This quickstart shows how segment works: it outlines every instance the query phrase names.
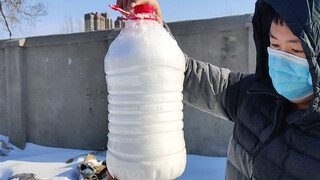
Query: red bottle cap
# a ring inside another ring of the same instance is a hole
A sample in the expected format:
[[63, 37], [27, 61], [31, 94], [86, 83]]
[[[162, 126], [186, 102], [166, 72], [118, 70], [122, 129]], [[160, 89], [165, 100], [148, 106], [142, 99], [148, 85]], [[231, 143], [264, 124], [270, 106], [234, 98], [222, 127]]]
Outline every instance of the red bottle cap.
[[138, 5], [134, 6], [134, 13], [137, 14], [147, 13], [150, 14], [154, 14], [155, 11], [153, 6], [149, 5]]

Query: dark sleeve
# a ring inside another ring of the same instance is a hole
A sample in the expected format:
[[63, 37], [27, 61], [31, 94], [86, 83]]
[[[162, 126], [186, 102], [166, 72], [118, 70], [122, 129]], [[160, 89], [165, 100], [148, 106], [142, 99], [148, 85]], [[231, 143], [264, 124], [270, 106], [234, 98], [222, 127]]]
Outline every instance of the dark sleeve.
[[186, 63], [186, 67], [183, 93], [184, 103], [196, 108], [214, 115], [219, 117], [223, 119], [229, 119], [225, 112], [224, 106], [226, 93], [226, 90], [228, 86], [228, 82], [230, 70], [224, 68], [220, 68], [211, 64], [195, 60], [185, 55]]

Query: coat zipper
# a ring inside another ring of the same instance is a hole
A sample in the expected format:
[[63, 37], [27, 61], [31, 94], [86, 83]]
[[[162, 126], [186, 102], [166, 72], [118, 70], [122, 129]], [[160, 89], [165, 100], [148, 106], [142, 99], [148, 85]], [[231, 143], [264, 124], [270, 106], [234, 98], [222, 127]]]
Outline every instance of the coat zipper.
[[[280, 104], [282, 103], [281, 98], [281, 96], [270, 92], [264, 91], [255, 91], [257, 92], [252, 91], [248, 91], [247, 94], [267, 94], [272, 96], [276, 98], [277, 104], [277, 108], [275, 110], [273, 117], [276, 121], [275, 126], [277, 126], [278, 122], [278, 117], [277, 117], [279, 112], [278, 112], [280, 108]], [[274, 134], [268, 139], [263, 143], [260, 146], [255, 152], [252, 156], [252, 166], [254, 163], [254, 161], [258, 153], [267, 145], [276, 137], [277, 133], [275, 134]], [[250, 179], [252, 180], [253, 176], [253, 174], [250, 175], [251, 176]], [[273, 129], [272, 131], [274, 131]], [[253, 173], [253, 171], [251, 172]]]
[[[280, 100], [280, 96], [277, 95], [269, 92], [260, 91], [262, 92], [246, 92], [249, 94], [267, 94], [272, 96], [276, 98], [277, 98], [277, 108], [276, 108], [274, 113], [273, 118], [276, 119], [276, 123], [275, 126], [277, 125], [278, 119], [277, 117], [279, 109], [280, 109], [280, 105], [279, 105], [280, 103], [279, 98]], [[262, 144], [261, 145], [253, 155], [252, 158], [252, 163], [253, 163], [255, 156], [256, 158], [257, 153], [259, 153], [263, 147], [267, 145], [271, 140], [273, 140], [275, 135], [272, 135], [271, 137]], [[274, 131], [273, 129], [272, 131]]]

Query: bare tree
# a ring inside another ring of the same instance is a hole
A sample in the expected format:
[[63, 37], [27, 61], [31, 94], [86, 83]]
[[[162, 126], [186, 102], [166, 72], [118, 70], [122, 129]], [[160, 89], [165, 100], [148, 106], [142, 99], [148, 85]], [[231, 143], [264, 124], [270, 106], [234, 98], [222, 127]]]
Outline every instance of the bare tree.
[[74, 31], [74, 26], [73, 19], [70, 17], [66, 18], [65, 17], [65, 21], [61, 28], [61, 32], [64, 33], [73, 33]]
[[72, 17], [68, 16], [70, 17], [65, 18], [65, 22], [64, 23], [61, 27], [61, 33], [68, 33], [83, 32], [84, 30], [84, 26], [82, 21], [81, 20], [75, 21], [74, 21]]
[[84, 30], [84, 24], [83, 20], [78, 20], [77, 22], [76, 20], [76, 24], [75, 28], [76, 26], [76, 31], [79, 32], [84, 32], [85, 28]]
[[0, 23], [4, 23], [5, 27], [9, 34], [10, 40], [12, 36], [12, 28], [15, 27], [19, 26], [22, 22], [26, 22], [33, 23], [36, 19], [37, 17], [42, 16], [47, 14], [46, 7], [41, 1], [37, 0], [0, 0]]

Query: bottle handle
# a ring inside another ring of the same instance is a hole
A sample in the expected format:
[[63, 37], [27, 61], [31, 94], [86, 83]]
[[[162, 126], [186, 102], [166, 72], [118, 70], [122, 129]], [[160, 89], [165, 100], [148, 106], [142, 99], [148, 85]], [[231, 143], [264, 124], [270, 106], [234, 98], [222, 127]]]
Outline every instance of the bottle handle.
[[110, 8], [116, 11], [118, 11], [123, 15], [130, 19], [133, 18], [137, 17], [128, 12], [122, 9], [117, 5], [109, 5]]
[[127, 18], [121, 18], [124, 20], [143, 20], [141, 19], [148, 20], [153, 20], [157, 21], [157, 19], [155, 18], [143, 17], [139, 17], [132, 14], [124, 10], [117, 5], [109, 5], [110, 8], [114, 10], [119, 12]]

